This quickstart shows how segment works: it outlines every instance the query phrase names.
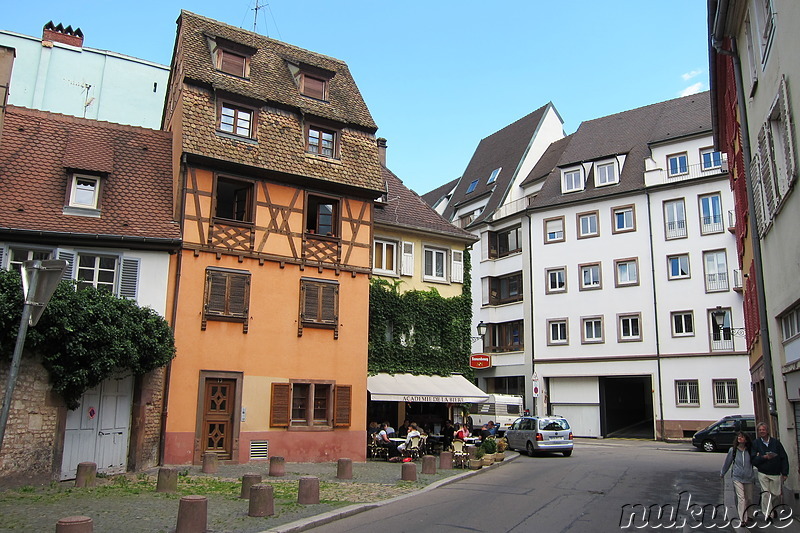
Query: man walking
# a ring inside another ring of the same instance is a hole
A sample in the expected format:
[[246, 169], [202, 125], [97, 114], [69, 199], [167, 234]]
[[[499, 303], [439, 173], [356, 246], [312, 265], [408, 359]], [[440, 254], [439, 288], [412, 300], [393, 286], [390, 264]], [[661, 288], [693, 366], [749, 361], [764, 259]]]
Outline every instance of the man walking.
[[783, 446], [777, 438], [771, 438], [766, 424], [762, 422], [757, 425], [757, 437], [753, 444], [751, 461], [758, 471], [758, 480], [762, 491], [761, 508], [766, 518], [770, 519], [770, 514], [776, 505], [780, 503], [780, 499], [782, 492], [782, 483], [786, 480], [789, 470], [789, 464], [788, 457]]

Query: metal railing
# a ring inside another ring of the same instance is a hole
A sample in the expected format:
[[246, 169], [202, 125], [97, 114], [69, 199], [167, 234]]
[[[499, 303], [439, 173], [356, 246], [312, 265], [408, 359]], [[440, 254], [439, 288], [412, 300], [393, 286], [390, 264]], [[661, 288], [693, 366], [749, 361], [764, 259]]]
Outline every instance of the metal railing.
[[736, 225], [736, 215], [734, 210], [729, 210], [728, 213], [728, 229], [731, 230], [735, 229]]
[[724, 158], [721, 167], [704, 168], [702, 164], [687, 165], [678, 169], [679, 171], [675, 173], [671, 173], [667, 170], [660, 170], [663, 183], [673, 183], [681, 181], [722, 174], [728, 172], [727, 162]]
[[678, 238], [687, 236], [686, 221], [684, 220], [678, 220], [674, 221], [668, 221], [665, 223], [666, 229], [666, 239]]
[[719, 291], [728, 290], [729, 287], [728, 282], [728, 276], [727, 272], [721, 272], [719, 273], [714, 273], [706, 274], [706, 289], [709, 291]]
[[736, 269], [732, 271], [733, 276], [732, 277], [732, 288], [735, 290], [742, 290], [743, 286], [743, 280], [741, 270]]
[[529, 206], [532, 196], [522, 198], [501, 206], [495, 210], [491, 217], [493, 221], [501, 219], [505, 217], [524, 210]]
[[722, 232], [724, 228], [723, 227], [723, 218], [721, 214], [715, 214], [707, 216], [701, 216], [701, 234], [715, 233]]

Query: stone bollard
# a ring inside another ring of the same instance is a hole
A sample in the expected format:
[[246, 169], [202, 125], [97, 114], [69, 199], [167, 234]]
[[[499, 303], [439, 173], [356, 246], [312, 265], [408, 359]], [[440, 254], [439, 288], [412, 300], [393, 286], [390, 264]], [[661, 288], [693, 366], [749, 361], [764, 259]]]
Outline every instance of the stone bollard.
[[244, 474], [242, 477], [242, 484], [241, 489], [240, 498], [245, 499], [249, 498], [251, 493], [250, 491], [251, 487], [262, 482], [262, 476], [259, 474], [249, 473], [251, 474]]
[[202, 473], [212, 474], [217, 473], [218, 469], [218, 455], [214, 452], [207, 452], [202, 455]]
[[337, 479], [353, 479], [353, 470], [352, 459], [348, 458], [340, 458], [337, 463]]
[[82, 462], [78, 464], [75, 483], [75, 487], [94, 487], [96, 484], [96, 470], [97, 468], [96, 463], [90, 462]]
[[157, 488], [156, 489], [157, 492], [177, 492], [177, 482], [178, 474], [176, 468], [166, 467], [161, 467], [158, 472]]
[[422, 459], [422, 474], [436, 474], [436, 466], [435, 462], [436, 458], [432, 455], [424, 455]]
[[276, 477], [280, 477], [285, 475], [285, 457], [274, 456], [270, 458], [269, 476]]
[[440, 455], [440, 459], [439, 470], [449, 470], [453, 469], [453, 452], [447, 451], [443, 451]]
[[298, 504], [318, 504], [320, 499], [319, 492], [320, 486], [318, 477], [308, 476], [302, 476], [299, 481], [298, 500]]
[[207, 529], [207, 505], [208, 501], [205, 496], [193, 495], [181, 497], [179, 504], [179, 508], [175, 533], [204, 533]]
[[71, 517], [66, 517], [59, 520], [56, 525], [56, 533], [93, 533], [93, 522], [90, 517], [82, 516], [69, 516]]
[[402, 463], [401, 480], [406, 481], [417, 481], [417, 465], [411, 461], [407, 463]]
[[249, 509], [248, 516], [253, 517], [261, 517], [274, 515], [274, 495], [272, 486], [265, 484], [256, 484], [250, 487], [249, 504]]

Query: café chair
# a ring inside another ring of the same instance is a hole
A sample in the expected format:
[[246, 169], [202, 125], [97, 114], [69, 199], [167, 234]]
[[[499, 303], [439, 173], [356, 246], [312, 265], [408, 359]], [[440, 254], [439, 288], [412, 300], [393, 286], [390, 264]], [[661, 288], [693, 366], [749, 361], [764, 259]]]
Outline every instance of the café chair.
[[466, 465], [466, 461], [468, 456], [465, 445], [464, 441], [458, 439], [454, 439], [452, 443], [453, 451], [453, 462], [454, 466], [463, 467]]

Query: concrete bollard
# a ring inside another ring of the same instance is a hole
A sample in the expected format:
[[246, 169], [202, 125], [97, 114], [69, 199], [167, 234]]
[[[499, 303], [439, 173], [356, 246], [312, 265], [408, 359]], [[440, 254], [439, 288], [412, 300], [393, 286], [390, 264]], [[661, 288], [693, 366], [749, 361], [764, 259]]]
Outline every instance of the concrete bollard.
[[214, 452], [205, 452], [202, 457], [202, 473], [212, 474], [217, 473], [218, 469], [218, 455]]
[[242, 477], [242, 484], [241, 489], [240, 498], [245, 499], [249, 498], [251, 493], [250, 491], [251, 487], [262, 482], [262, 476], [259, 474], [249, 473], [251, 474], [244, 474]]
[[436, 474], [436, 466], [435, 462], [436, 458], [432, 455], [424, 455], [422, 459], [422, 474]]
[[274, 503], [273, 486], [265, 484], [256, 484], [250, 487], [249, 502], [249, 509], [248, 516], [253, 517], [261, 517], [274, 515]]
[[407, 463], [402, 463], [401, 480], [406, 481], [417, 481], [417, 465], [411, 461]]
[[340, 458], [337, 463], [337, 479], [353, 479], [353, 468], [352, 459], [348, 458]]
[[56, 533], [93, 533], [93, 522], [90, 517], [82, 516], [69, 516], [71, 517], [66, 517], [59, 520], [56, 525]]
[[94, 487], [96, 484], [96, 472], [97, 468], [96, 463], [90, 462], [82, 462], [78, 464], [75, 483], [75, 487]]
[[270, 458], [269, 476], [276, 477], [280, 477], [285, 475], [285, 457], [274, 456]]
[[177, 485], [178, 473], [176, 468], [166, 467], [161, 467], [158, 472], [158, 477], [156, 491], [159, 492], [177, 492]]
[[205, 496], [193, 495], [181, 497], [179, 504], [179, 508], [175, 533], [204, 533], [207, 529], [207, 505], [208, 501]]
[[320, 499], [319, 491], [320, 487], [318, 477], [308, 476], [302, 476], [299, 481], [298, 500], [298, 504], [318, 504]]
[[453, 452], [447, 451], [443, 451], [440, 455], [440, 459], [439, 470], [449, 470], [453, 469]]

